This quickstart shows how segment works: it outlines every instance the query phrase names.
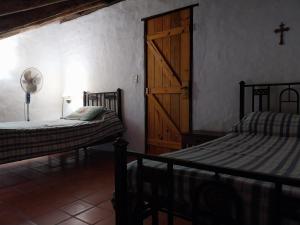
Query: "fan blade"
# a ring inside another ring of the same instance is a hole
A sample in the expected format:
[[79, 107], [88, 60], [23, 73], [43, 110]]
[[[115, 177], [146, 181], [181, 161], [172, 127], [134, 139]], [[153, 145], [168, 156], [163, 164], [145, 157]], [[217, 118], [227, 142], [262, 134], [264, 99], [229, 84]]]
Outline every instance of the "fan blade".
[[33, 79], [32, 83], [35, 85], [39, 85], [41, 82], [41, 78], [37, 76], [34, 78]]
[[26, 91], [29, 93], [33, 93], [37, 91], [37, 86], [32, 84], [28, 84], [26, 87]]
[[24, 78], [26, 81], [30, 81], [32, 79], [32, 75], [31, 71], [26, 71], [24, 74]]
[[22, 80], [22, 83], [25, 85], [29, 84], [28, 83], [28, 81], [24, 80]]

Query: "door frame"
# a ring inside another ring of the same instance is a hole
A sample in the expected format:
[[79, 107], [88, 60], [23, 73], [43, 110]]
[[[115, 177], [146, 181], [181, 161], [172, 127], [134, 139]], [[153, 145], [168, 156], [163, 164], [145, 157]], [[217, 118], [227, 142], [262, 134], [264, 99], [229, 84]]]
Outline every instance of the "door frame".
[[148, 79], [148, 74], [147, 63], [148, 59], [147, 52], [147, 30], [148, 32], [147, 24], [147, 20], [166, 15], [175, 12], [180, 11], [185, 9], [189, 9], [190, 11], [190, 69], [189, 100], [190, 101], [189, 108], [189, 131], [193, 130], [192, 112], [193, 108], [192, 106], [193, 98], [193, 94], [192, 96], [193, 90], [193, 52], [194, 54], [193, 47], [193, 16], [194, 16], [193, 12], [193, 8], [197, 6], [199, 6], [199, 4], [195, 4], [188, 6], [180, 8], [179, 8], [169, 11], [141, 19], [144, 23], [144, 75], [145, 73], [144, 82], [144, 86], [143, 90], [144, 94], [144, 107], [145, 113], [144, 117], [145, 123], [145, 142], [144, 140], [145, 151], [146, 155], [148, 152], [147, 148], [148, 126], [148, 120], [147, 116], [148, 112], [148, 102], [146, 94], [146, 91]]

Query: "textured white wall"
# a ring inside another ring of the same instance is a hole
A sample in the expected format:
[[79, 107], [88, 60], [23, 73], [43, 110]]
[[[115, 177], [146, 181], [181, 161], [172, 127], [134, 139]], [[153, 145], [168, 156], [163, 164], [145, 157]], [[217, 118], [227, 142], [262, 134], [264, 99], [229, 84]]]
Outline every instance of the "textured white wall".
[[[239, 92], [238, 81], [243, 80], [250, 82], [283, 82], [300, 81], [300, 66], [299, 62], [300, 54], [300, 47], [299, 43], [300, 37], [300, 1], [294, 0], [266, 0], [262, 1], [256, 0], [243, 1], [233, 0], [228, 1], [206, 0], [200, 2], [200, 7], [195, 8], [195, 19], [197, 34], [194, 39], [195, 51], [194, 65], [195, 64], [193, 100], [194, 129], [228, 130], [238, 120], [239, 102]], [[278, 27], [281, 22], [285, 22], [292, 30], [286, 34], [286, 46], [279, 46], [279, 36], [274, 33], [274, 29]]]
[[31, 97], [31, 103], [30, 107], [31, 111], [30, 115], [32, 120], [46, 120], [59, 118], [60, 114], [60, 110], [62, 90], [62, 78], [61, 74], [60, 53], [59, 47], [57, 43], [57, 25], [52, 25], [28, 32], [6, 39], [0, 40], [0, 86], [1, 90], [0, 97], [0, 121], [19, 121], [24, 120], [24, 107], [25, 95], [20, 85], [20, 77], [24, 69], [31, 67], [35, 67], [42, 72], [44, 79], [44, 85], [41, 91]]
[[[153, 15], [191, 4], [199, 2], [199, 7], [194, 8], [194, 57], [193, 112], [193, 129], [228, 130], [238, 119], [238, 98], [239, 94], [238, 81], [243, 80], [250, 82], [270, 82], [299, 81], [300, 67], [298, 61], [300, 57], [300, 46], [298, 42], [300, 38], [300, 0], [250, 0], [246, 1], [232, 0], [225, 1], [213, 0], [184, 0], [128, 0], [111, 7], [74, 21], [62, 25], [62, 30], [64, 34], [63, 45], [64, 50], [62, 58], [65, 62], [74, 61], [83, 69], [85, 87], [92, 91], [116, 89], [118, 86], [124, 90], [124, 112], [126, 125], [128, 130], [126, 136], [133, 150], [144, 151], [144, 77], [143, 24], [141, 18]], [[292, 30], [286, 35], [286, 46], [278, 46], [279, 37], [272, 32], [283, 20]], [[134, 77], [138, 74], [140, 79], [139, 83], [134, 83]], [[78, 78], [83, 76], [77, 73]]]
[[[75, 67], [74, 72], [67, 72], [73, 69], [64, 68], [65, 84], [65, 88], [70, 90], [69, 83], [71, 83], [74, 76], [79, 78], [81, 85], [74, 85], [73, 92], [81, 93], [85, 89], [92, 91], [108, 91], [120, 88], [124, 89], [124, 111], [125, 123], [127, 130], [125, 137], [130, 142], [130, 148], [139, 151], [144, 151], [144, 41], [144, 25], [141, 19], [148, 16], [181, 7], [197, 1], [184, 1], [178, 0], [174, 1], [144, 0], [128, 0], [97, 12], [93, 14], [74, 21], [62, 24], [61, 30], [64, 34], [62, 44], [64, 50], [62, 54], [63, 63], [64, 67], [71, 64]], [[135, 83], [135, 77], [139, 75], [139, 82]], [[78, 107], [82, 102], [76, 101]], [[73, 104], [73, 110], [76, 104]]]

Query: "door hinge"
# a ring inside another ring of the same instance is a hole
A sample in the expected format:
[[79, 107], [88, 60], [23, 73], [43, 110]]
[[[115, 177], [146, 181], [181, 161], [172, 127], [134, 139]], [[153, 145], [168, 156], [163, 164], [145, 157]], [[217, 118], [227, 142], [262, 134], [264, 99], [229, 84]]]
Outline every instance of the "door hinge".
[[148, 95], [149, 93], [149, 88], [146, 88], [145, 90], [145, 94]]

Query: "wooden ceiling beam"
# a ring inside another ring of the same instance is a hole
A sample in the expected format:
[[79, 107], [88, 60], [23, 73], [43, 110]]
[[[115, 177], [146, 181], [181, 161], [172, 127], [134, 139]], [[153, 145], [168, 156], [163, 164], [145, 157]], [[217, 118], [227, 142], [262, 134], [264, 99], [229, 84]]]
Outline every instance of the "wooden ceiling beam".
[[72, 20], [74, 20], [78, 18], [92, 13], [98, 10], [99, 9], [103, 8], [100, 6], [101, 7], [97, 7], [87, 10], [74, 14], [73, 14], [66, 16], [60, 20], [60, 23], [63, 23], [68, 22]]
[[31, 10], [59, 3], [68, 1], [70, 0], [27, 0], [23, 1], [17, 0], [10, 0], [8, 1], [0, 1], [0, 17], [3, 16], [5, 16], [17, 13]]
[[81, 12], [83, 16], [85, 11], [90, 11], [106, 7], [112, 4], [122, 1], [123, 0], [73, 0], [69, 1], [64, 1], [44, 7], [36, 8], [29, 11], [24, 11], [13, 14], [8, 15], [1, 17], [0, 22], [0, 38], [4, 38], [25, 31], [34, 27], [37, 27], [57, 21], [62, 21], [64, 18], [69, 17], [74, 14], [80, 14]]
[[[69, 15], [60, 20], [61, 23], [69, 22], [70, 21], [78, 18], [92, 13], [100, 9], [105, 8], [102, 6], [98, 6], [100, 7], [94, 7], [90, 9], [83, 11], [82, 11], [78, 13]], [[111, 5], [115, 4], [119, 2], [124, 1], [125, 0], [106, 0], [106, 6], [104, 7], [109, 7]]]

